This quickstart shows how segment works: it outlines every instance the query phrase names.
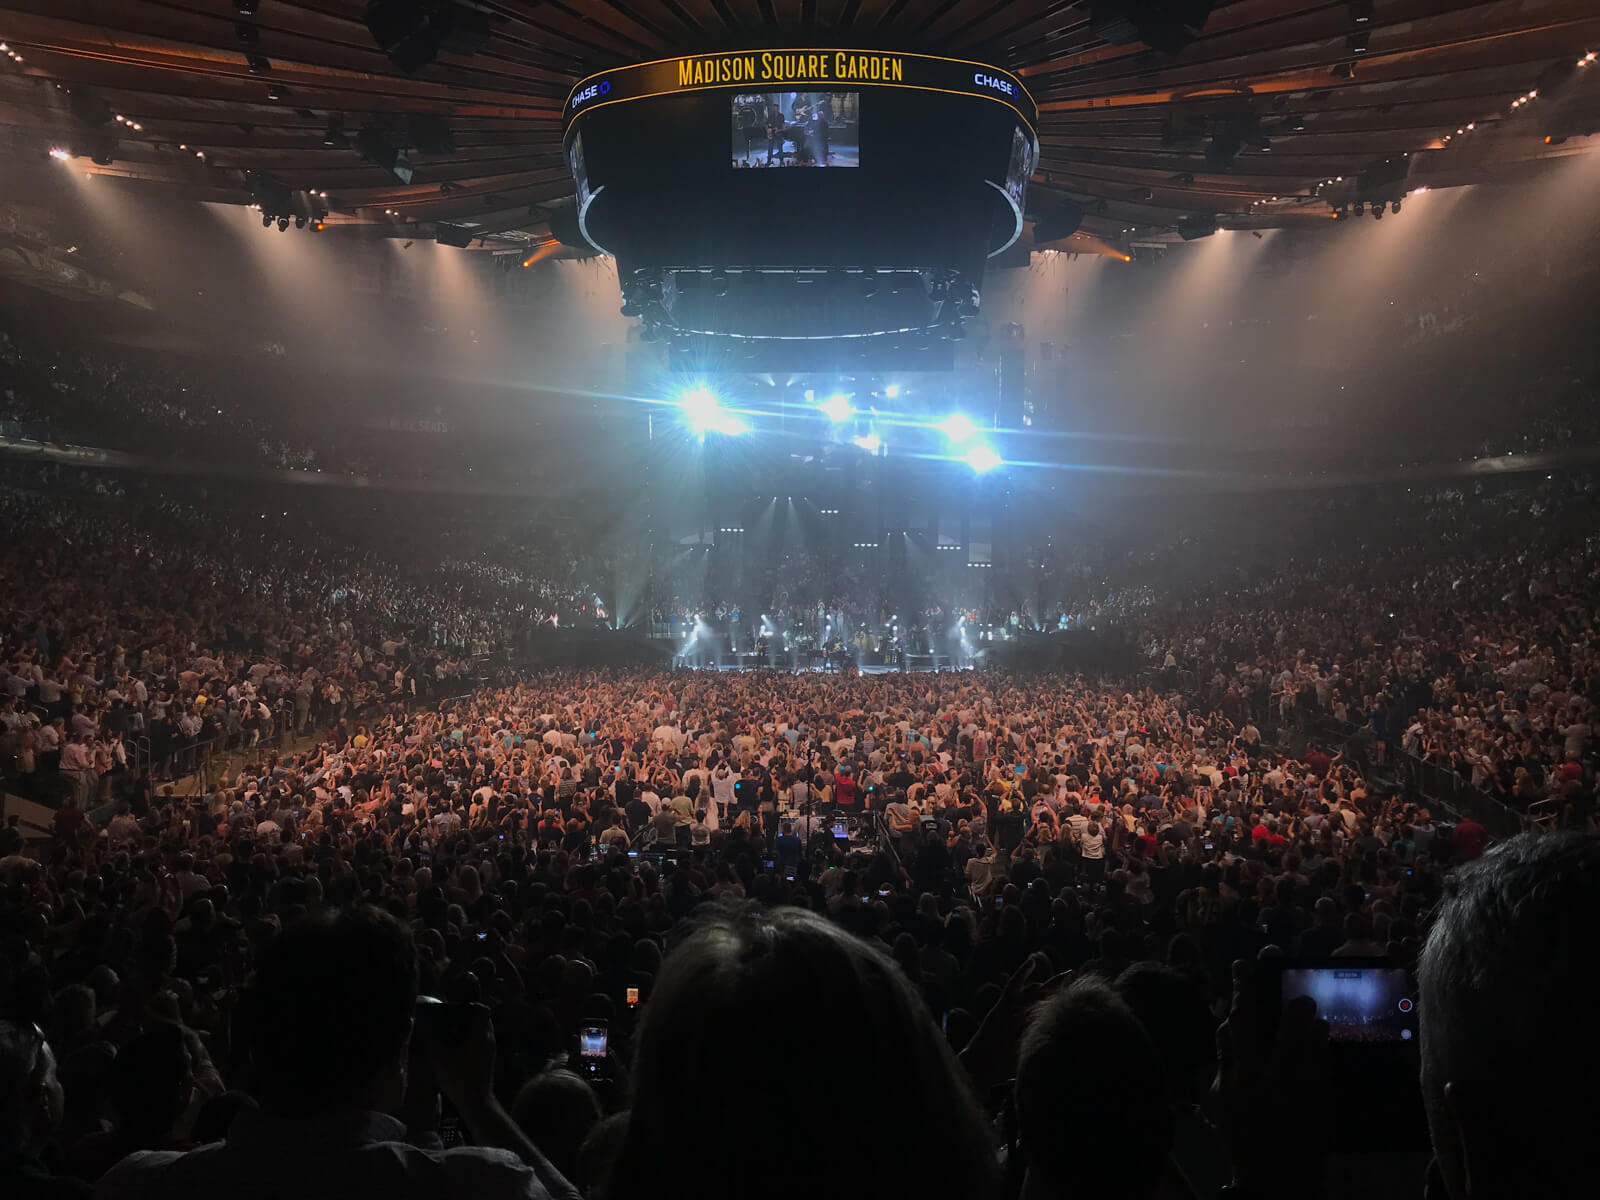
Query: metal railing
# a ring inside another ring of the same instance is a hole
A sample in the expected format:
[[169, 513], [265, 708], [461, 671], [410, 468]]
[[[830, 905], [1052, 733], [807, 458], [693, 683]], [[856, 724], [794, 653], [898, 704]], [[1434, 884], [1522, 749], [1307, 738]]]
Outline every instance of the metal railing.
[[1431, 802], [1440, 805], [1460, 816], [1469, 816], [1482, 825], [1496, 838], [1512, 837], [1528, 825], [1525, 817], [1467, 780], [1454, 770], [1402, 750], [1395, 752], [1394, 758], [1403, 779]]
[[[1524, 816], [1449, 768], [1416, 755], [1391, 742], [1389, 746], [1389, 761], [1402, 785], [1412, 788], [1433, 806], [1442, 807], [1458, 817], [1470, 816], [1496, 838], [1512, 837], [1529, 824]], [[1312, 737], [1341, 744], [1347, 758], [1365, 774], [1373, 772], [1372, 753], [1375, 741], [1370, 728], [1341, 723], [1324, 714], [1307, 723], [1306, 733]]]

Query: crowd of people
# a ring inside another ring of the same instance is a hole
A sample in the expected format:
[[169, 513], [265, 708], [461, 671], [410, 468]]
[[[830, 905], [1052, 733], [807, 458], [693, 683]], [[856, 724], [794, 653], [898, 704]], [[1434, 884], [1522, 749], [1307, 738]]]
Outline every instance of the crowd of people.
[[424, 575], [303, 526], [257, 533], [225, 498], [144, 483], [132, 491], [98, 477], [81, 494], [56, 470], [48, 486], [0, 488], [0, 521], [8, 532], [0, 551], [0, 717], [0, 758], [12, 790], [43, 797], [68, 790], [89, 807], [109, 803], [115, 789], [148, 766], [159, 780], [196, 764], [195, 752], [278, 740], [389, 702], [418, 702], [468, 690], [481, 678], [486, 655], [517, 643], [527, 629], [554, 617], [544, 593], [522, 577], [492, 588], [444, 563]]
[[[268, 511], [257, 494], [62, 470], [6, 470], [0, 504], [0, 780], [39, 807], [0, 828], [0, 1195], [39, 1196], [366, 1191], [566, 1197], [746, 1190], [993, 1197], [1282, 1195], [1351, 1188], [1341, 1151], [1379, 1146], [1418, 1153], [1385, 1169], [1421, 1175], [1431, 1132], [1435, 1182], [1453, 1199], [1572, 1191], [1575, 1136], [1595, 1114], [1553, 1064], [1583, 1077], [1591, 1052], [1557, 1053], [1556, 1030], [1582, 1029], [1593, 964], [1594, 881], [1599, 554], [1589, 476], [1336, 497], [1271, 510], [1201, 505], [1138, 554], [1090, 544], [1057, 556], [1035, 618], [1014, 572], [994, 612], [1018, 631], [1115, 629], [1139, 651], [1130, 669], [859, 674], [608, 669], [487, 670], [483, 655], [612, 596], [573, 587], [575, 543], [471, 531], [423, 534], [403, 520]], [[1276, 958], [1415, 975], [1422, 1022], [1394, 1052], [1411, 1084], [1331, 1066], [1311, 1003], [1265, 1000]], [[1546, 826], [1498, 846], [1470, 811], [1446, 809], [1397, 763], [1411, 756]], [[879, 612], [893, 582], [863, 573], [832, 601], [795, 586], [773, 615], [790, 624]], [[942, 625], [964, 597], [925, 596], [906, 622]], [[182, 780], [184, 750], [215, 743], [215, 771]], [[772, 1132], [789, 1112], [816, 1126], [817, 1145]], [[740, 600], [711, 596], [713, 617], [747, 619]]]
[[[15, 1194], [72, 1194], [71, 1179], [103, 1196], [188, 1194], [247, 1174], [249, 1193], [375, 1185], [528, 1195], [624, 1195], [651, 1179], [672, 1191], [725, 1190], [723, 1166], [682, 1152], [707, 1119], [760, 1095], [816, 1113], [852, 1081], [894, 1106], [939, 1155], [871, 1167], [879, 1125], [846, 1121], [834, 1166], [800, 1168], [784, 1195], [838, 1172], [865, 1197], [893, 1178], [935, 1195], [995, 1195], [1002, 1135], [1012, 1137], [1010, 1165], [1056, 1196], [1091, 1178], [1120, 1194], [1213, 1196], [1231, 1177], [1280, 1194], [1287, 1162], [1255, 1142], [1267, 1110], [1244, 1080], [1218, 1111], [1204, 1108], [1217, 1020], [1226, 1015], [1224, 1085], [1253, 1030], [1235, 966], [1275, 947], [1300, 959], [1417, 968], [1428, 930], [1454, 902], [1448, 875], [1484, 854], [1484, 829], [1378, 787], [1316, 744], [1296, 753], [1193, 698], [1095, 680], [989, 673], [862, 675], [557, 672], [439, 704], [405, 708], [299, 751], [260, 748], [204, 795], [178, 798], [146, 788], [104, 825], [63, 802], [50, 840], [3, 846], [0, 1071], [7, 1105], [41, 1082], [55, 1099], [6, 1115]], [[1074, 1169], [1053, 1122], [1127, 1096], [1152, 1157]], [[770, 1153], [753, 1110], [727, 1154], [753, 1172]], [[826, 1068], [811, 1043], [835, 1039], [862, 1049]], [[1295, 1154], [1293, 1179], [1315, 1170], [1315, 1155]]]
[[1316, 549], [1261, 570], [1200, 571], [1185, 588], [1164, 591], [1148, 583], [1111, 592], [1089, 615], [1137, 628], [1150, 664], [1192, 671], [1203, 694], [1225, 711], [1299, 724], [1318, 716], [1367, 731], [1379, 756], [1407, 754], [1428, 761], [1521, 812], [1556, 809], [1583, 824], [1590, 816], [1580, 782], [1592, 755], [1600, 633], [1591, 599], [1600, 580], [1600, 540], [1593, 535], [1594, 479], [1583, 474], [1496, 489], [1441, 488], [1423, 497], [1380, 497], [1356, 507], [1332, 506], [1326, 514], [1329, 537], [1311, 540]]

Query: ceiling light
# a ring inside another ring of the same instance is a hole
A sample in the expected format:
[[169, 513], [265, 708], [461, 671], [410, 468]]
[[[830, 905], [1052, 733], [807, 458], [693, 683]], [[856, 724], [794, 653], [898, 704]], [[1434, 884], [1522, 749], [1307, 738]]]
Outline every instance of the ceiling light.
[[70, 157], [69, 152], [61, 147], [52, 147], [49, 153], [51, 158], [59, 160], [65, 160]]
[[847, 421], [853, 415], [854, 410], [847, 396], [840, 393], [831, 396], [819, 407], [829, 420], [835, 423], [841, 423]]

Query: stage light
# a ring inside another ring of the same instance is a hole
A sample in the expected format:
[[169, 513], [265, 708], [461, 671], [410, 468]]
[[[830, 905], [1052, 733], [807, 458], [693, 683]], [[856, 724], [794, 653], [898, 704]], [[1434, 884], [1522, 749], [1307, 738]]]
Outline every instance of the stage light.
[[976, 428], [972, 421], [964, 414], [958, 412], [952, 414], [943, 421], [938, 427], [952, 442], [961, 443], [970, 439], [976, 433]]
[[1003, 461], [1000, 456], [992, 447], [985, 444], [980, 444], [970, 449], [964, 457], [964, 461], [975, 471], [979, 473], [985, 473], [1001, 465]]
[[1398, 215], [1401, 210], [1401, 201], [1397, 199], [1391, 202], [1391, 213]]
[[65, 160], [70, 157], [69, 152], [61, 147], [52, 147], [49, 153], [51, 158], [59, 160]]
[[680, 397], [678, 403], [691, 430], [702, 440], [708, 432], [713, 432], [728, 436], [738, 436], [748, 431], [748, 425], [740, 418], [723, 410], [715, 394], [705, 387], [696, 387], [687, 390]]
[[899, 385], [895, 384], [888, 384], [884, 390], [884, 396], [888, 399], [895, 399], [899, 397], [900, 391]]
[[273, 220], [272, 216], [269, 214], [263, 214], [262, 219], [262, 224], [263, 228], [270, 228], [272, 224]]
[[277, 226], [280, 232], [286, 232], [289, 226], [290, 220], [288, 216], [280, 216], [277, 220]]
[[698, 432], [703, 432], [714, 424], [721, 411], [717, 399], [707, 388], [694, 388], [687, 391], [680, 397], [679, 404], [690, 424]]
[[844, 394], [833, 394], [820, 407], [822, 412], [834, 423], [842, 423], [848, 420], [854, 414], [854, 409], [849, 400]]
[[881, 439], [875, 434], [868, 434], [854, 439], [854, 444], [870, 454], [876, 454], [881, 447]]

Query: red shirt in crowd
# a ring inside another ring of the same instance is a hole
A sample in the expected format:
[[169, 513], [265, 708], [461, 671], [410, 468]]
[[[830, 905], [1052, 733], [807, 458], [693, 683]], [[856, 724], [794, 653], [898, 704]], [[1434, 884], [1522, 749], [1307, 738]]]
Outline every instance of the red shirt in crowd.
[[845, 775], [838, 775], [835, 781], [835, 801], [841, 808], [855, 809], [857, 800], [857, 784], [852, 777]]
[[1272, 833], [1265, 824], [1259, 824], [1252, 829], [1252, 840], [1255, 846], [1260, 847], [1264, 845], [1273, 848], [1279, 848], [1287, 845], [1287, 839], [1280, 834]]
[[1458, 861], [1469, 861], [1480, 857], [1484, 850], [1486, 838], [1486, 828], [1469, 817], [1462, 820], [1456, 827], [1452, 836], [1452, 844]]

